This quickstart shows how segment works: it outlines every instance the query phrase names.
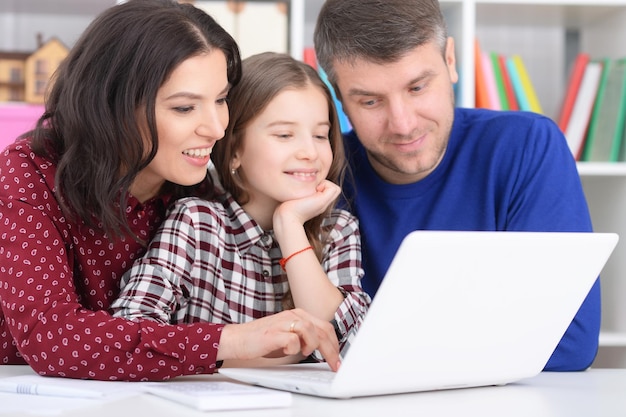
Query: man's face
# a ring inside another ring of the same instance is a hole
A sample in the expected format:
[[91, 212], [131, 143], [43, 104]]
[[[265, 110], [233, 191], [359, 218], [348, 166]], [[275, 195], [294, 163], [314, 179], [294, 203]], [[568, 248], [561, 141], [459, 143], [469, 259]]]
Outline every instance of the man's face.
[[372, 166], [383, 179], [391, 183], [402, 184], [411, 183], [422, 179], [435, 169], [445, 153], [452, 125], [454, 112], [454, 98], [453, 85], [458, 79], [455, 64], [453, 39], [449, 37], [444, 58], [438, 45], [432, 42], [419, 46], [394, 63], [379, 64], [360, 59], [350, 63], [336, 61], [334, 68], [343, 107], [368, 154]]

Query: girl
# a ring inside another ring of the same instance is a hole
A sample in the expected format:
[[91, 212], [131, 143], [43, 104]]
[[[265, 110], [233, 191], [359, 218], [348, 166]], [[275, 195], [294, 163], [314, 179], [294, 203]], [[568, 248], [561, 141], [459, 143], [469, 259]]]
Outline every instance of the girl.
[[[112, 306], [117, 315], [134, 319], [148, 317], [163, 323], [183, 323], [207, 321], [242, 323], [295, 307], [335, 324], [342, 348], [346, 346], [347, 335], [358, 327], [371, 301], [360, 285], [362, 275], [359, 232], [356, 219], [347, 212], [332, 208], [340, 192], [338, 184], [344, 168], [344, 155], [338, 121], [330, 92], [313, 68], [286, 55], [265, 52], [244, 60], [242, 81], [230, 92], [231, 119], [225, 137], [215, 146], [212, 158], [225, 190], [217, 202], [187, 197], [176, 204], [144, 255], [122, 279], [124, 286], [119, 298]], [[291, 329], [300, 324], [292, 322]]]
[[[108, 308], [119, 292], [121, 276], [146, 249], [146, 245], [162, 221], [170, 201], [185, 196], [212, 198], [214, 187], [206, 168], [211, 148], [223, 135], [228, 122], [227, 93], [240, 77], [240, 55], [233, 38], [207, 14], [190, 5], [168, 0], [131, 0], [106, 10], [90, 24], [58, 71], [43, 114], [35, 130], [5, 149], [0, 156], [0, 267], [0, 364], [28, 364], [41, 375], [110, 380], [164, 380], [181, 375], [214, 372], [219, 360], [256, 358], [272, 353], [282, 354], [309, 353], [318, 348], [334, 370], [338, 360], [338, 346], [332, 325], [301, 310], [293, 310], [245, 324], [198, 323], [183, 325], [163, 325], [150, 320], [132, 321], [111, 317]], [[295, 334], [288, 330], [296, 320]]]

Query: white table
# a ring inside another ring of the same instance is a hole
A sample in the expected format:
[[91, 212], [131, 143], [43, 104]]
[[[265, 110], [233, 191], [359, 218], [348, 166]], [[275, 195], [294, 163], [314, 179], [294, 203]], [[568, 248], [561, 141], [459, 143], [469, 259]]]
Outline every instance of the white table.
[[[62, 414], [63, 416], [116, 417], [126, 416], [175, 417], [193, 416], [260, 417], [290, 417], [311, 416], [334, 417], [373, 416], [380, 417], [413, 416], [435, 417], [439, 416], [470, 417], [561, 417], [626, 417], [626, 369], [592, 369], [585, 372], [565, 373], [542, 373], [536, 377], [505, 386], [476, 388], [340, 400], [324, 399], [294, 394], [293, 407], [282, 409], [219, 412], [204, 413], [146, 394], [98, 406], [76, 410]], [[0, 377], [33, 373], [28, 366], [1, 365]], [[193, 379], [225, 379], [217, 375], [185, 378]], [[11, 417], [31, 416], [32, 414], [11, 414]], [[0, 404], [0, 416], [8, 415], [2, 413], [2, 404]]]

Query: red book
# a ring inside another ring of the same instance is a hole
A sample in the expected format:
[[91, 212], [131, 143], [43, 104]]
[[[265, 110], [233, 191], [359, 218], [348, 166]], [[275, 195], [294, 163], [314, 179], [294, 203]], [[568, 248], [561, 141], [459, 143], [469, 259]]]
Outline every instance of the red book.
[[590, 59], [589, 54], [581, 52], [577, 56], [571, 69], [566, 91], [562, 105], [560, 115], [558, 119], [558, 125], [563, 132], [566, 132], [567, 128], [572, 112], [576, 98], [578, 94], [585, 69]]
[[303, 61], [311, 66], [315, 69], [317, 69], [317, 61], [315, 51], [313, 47], [305, 47], [303, 51]]
[[483, 68], [482, 59], [482, 52], [478, 41], [476, 38], [475, 43], [475, 108], [490, 108], [490, 103], [485, 76]]
[[503, 83], [505, 91], [509, 106], [509, 110], [519, 110], [519, 107], [515, 93], [508, 71], [506, 63], [506, 57], [502, 55], [498, 55], [498, 61], [500, 68]]

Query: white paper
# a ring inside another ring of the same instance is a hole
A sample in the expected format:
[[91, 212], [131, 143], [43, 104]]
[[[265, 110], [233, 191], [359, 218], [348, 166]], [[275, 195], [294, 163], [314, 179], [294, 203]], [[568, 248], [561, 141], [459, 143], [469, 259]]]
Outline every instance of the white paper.
[[38, 375], [22, 375], [0, 379], [3, 384], [9, 383], [22, 384], [35, 384], [41, 386], [53, 386], [95, 391], [102, 393], [102, 397], [96, 398], [64, 397], [41, 395], [20, 394], [0, 392], [0, 416], [15, 413], [27, 413], [35, 415], [58, 415], [67, 411], [101, 404], [141, 394], [143, 390], [143, 384], [135, 383], [111, 381], [99, 381], [62, 378], [43, 377]]

